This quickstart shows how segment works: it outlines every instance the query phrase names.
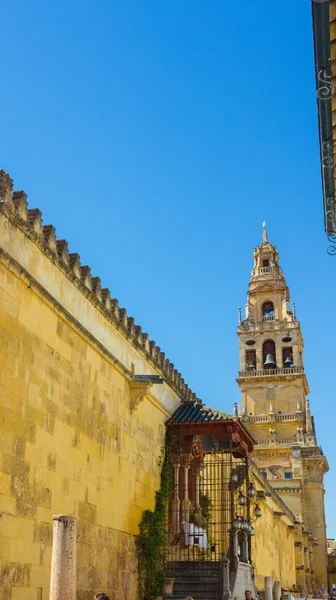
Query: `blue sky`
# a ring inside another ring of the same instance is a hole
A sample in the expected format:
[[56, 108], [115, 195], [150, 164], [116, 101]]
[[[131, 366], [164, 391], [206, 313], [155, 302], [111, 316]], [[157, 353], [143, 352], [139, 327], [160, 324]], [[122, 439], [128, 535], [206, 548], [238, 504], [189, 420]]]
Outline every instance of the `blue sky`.
[[[335, 404], [334, 365], [336, 257], [327, 256], [323, 225], [310, 2], [301, 0], [290, 4], [276, 1], [176, 0], [26, 1], [4, 0], [1, 5], [3, 28], [0, 39], [2, 90], [0, 98], [1, 120], [0, 167], [10, 172], [17, 188], [28, 192], [30, 206], [42, 209], [44, 222], [55, 225], [58, 237], [67, 239], [71, 248], [103, 283], [175, 364], [194, 391], [209, 405], [229, 411], [240, 396], [235, 379], [238, 369], [237, 308], [244, 305], [254, 246], [261, 242], [261, 220], [266, 219], [270, 241], [277, 245], [305, 340], [305, 363], [319, 440], [333, 470], [336, 465], [334, 445]], [[336, 520], [331, 499], [336, 490], [333, 471], [326, 476], [328, 535], [336, 538]]]

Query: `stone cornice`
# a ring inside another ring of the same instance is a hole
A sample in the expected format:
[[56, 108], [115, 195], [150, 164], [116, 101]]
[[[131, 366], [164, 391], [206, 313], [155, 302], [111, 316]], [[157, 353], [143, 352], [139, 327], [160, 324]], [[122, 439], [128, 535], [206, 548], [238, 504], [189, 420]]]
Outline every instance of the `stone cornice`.
[[[0, 215], [5, 216], [12, 225], [18, 229], [37, 246], [40, 250], [72, 283], [122, 334], [146, 359], [162, 376], [167, 384], [175, 391], [182, 400], [198, 400], [197, 396], [188, 386], [180, 374], [154, 341], [149, 340], [148, 334], [143, 332], [141, 326], [135, 324], [133, 318], [128, 316], [126, 310], [120, 307], [117, 299], [112, 298], [108, 289], [102, 289], [99, 277], [92, 277], [89, 266], [81, 266], [79, 254], [69, 254], [67, 240], [57, 240], [55, 228], [51, 225], [42, 225], [42, 213], [37, 209], [28, 209], [26, 193], [19, 191], [7, 196], [3, 195], [0, 204]], [[0, 175], [4, 173], [0, 171]]]
[[314, 475], [318, 475], [322, 477], [325, 473], [329, 471], [329, 467], [328, 462], [326, 458], [322, 453], [317, 455], [309, 456], [302, 456], [302, 464], [304, 469], [305, 475], [309, 475], [309, 472]]
[[287, 494], [291, 494], [300, 495], [302, 490], [302, 488], [301, 486], [297, 488], [282, 487], [276, 488], [279, 491], [284, 492]]
[[[236, 380], [239, 385], [249, 383], [273, 383], [292, 382], [296, 379], [297, 380], [301, 380], [305, 395], [308, 395], [310, 391], [305, 373], [303, 371], [300, 373], [294, 368], [291, 373], [289, 369], [278, 369], [278, 373], [268, 374], [267, 371], [263, 370], [259, 374], [254, 371], [250, 372], [245, 371], [239, 372], [239, 376]], [[289, 371], [286, 373], [284, 372]]]

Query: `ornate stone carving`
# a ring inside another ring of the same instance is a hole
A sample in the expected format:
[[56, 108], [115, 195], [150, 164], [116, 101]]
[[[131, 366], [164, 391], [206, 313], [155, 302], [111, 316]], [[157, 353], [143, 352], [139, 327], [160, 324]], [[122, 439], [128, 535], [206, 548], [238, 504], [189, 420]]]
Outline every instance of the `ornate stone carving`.
[[152, 387], [152, 383], [148, 382], [131, 381], [129, 385], [130, 385], [130, 410], [135, 411], [140, 403], [149, 392], [151, 387]]

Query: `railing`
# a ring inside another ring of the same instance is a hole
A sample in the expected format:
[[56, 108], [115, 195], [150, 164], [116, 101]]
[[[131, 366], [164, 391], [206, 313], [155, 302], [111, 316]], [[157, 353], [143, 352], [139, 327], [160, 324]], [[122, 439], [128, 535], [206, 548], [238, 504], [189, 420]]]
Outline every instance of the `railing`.
[[[272, 319], [268, 318], [260, 322], [252, 324], [247, 321], [243, 322], [238, 325], [238, 331], [259, 331], [263, 329], [275, 329], [283, 327], [284, 323], [271, 315]], [[285, 326], [286, 330], [297, 327], [297, 320], [293, 321], [287, 321]]]
[[296, 421], [297, 419], [297, 414], [295, 413], [289, 413], [285, 414], [279, 414], [275, 415], [275, 421], [281, 422], [282, 421]]
[[296, 436], [293, 436], [285, 438], [281, 438], [274, 436], [273, 437], [260, 439], [257, 440], [257, 445], [259, 446], [272, 445], [276, 444], [277, 445], [290, 445], [298, 442]]
[[271, 421], [275, 421], [279, 422], [284, 421], [296, 421], [297, 417], [296, 413], [289, 413], [285, 414], [279, 414], [259, 415], [247, 416], [243, 418], [248, 422], [251, 423], [263, 423]]
[[269, 315], [265, 314], [267, 315], [263, 315], [262, 320], [265, 321], [273, 321], [275, 320], [275, 316], [273, 315]]
[[276, 375], [283, 375], [300, 374], [304, 374], [304, 367], [294, 367], [293, 368], [269, 369], [256, 369], [258, 370], [252, 369], [239, 372], [239, 377], [256, 377]]
[[260, 415], [258, 416], [244, 416], [244, 419], [250, 423], [261, 423], [268, 422], [269, 420], [269, 416], [267, 415]]
[[258, 274], [270, 273], [272, 271], [270, 267], [263, 267], [258, 269]]

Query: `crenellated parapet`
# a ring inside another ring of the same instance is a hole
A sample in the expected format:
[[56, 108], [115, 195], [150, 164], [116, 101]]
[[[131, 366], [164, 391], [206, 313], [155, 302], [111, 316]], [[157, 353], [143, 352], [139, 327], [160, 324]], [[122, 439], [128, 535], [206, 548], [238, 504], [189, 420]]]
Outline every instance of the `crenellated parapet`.
[[61, 239], [57, 239], [55, 226], [48, 224], [44, 226], [41, 211], [36, 208], [28, 208], [27, 195], [22, 191], [13, 191], [13, 181], [5, 171], [0, 170], [0, 212], [4, 215], [32, 241], [37, 245], [40, 249], [72, 282], [90, 301], [132, 344], [138, 351], [142, 353], [170, 386], [175, 390], [182, 400], [190, 400], [201, 402], [187, 385], [179, 372], [153, 340], [149, 340], [148, 334], [142, 331], [141, 326], [136, 324], [134, 318], [128, 315], [125, 308], [120, 308], [117, 299], [111, 297], [110, 289], [102, 288], [100, 277], [92, 276], [90, 267], [86, 265], [81, 265], [80, 256], [76, 253], [69, 253], [68, 241]]

